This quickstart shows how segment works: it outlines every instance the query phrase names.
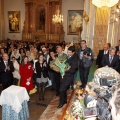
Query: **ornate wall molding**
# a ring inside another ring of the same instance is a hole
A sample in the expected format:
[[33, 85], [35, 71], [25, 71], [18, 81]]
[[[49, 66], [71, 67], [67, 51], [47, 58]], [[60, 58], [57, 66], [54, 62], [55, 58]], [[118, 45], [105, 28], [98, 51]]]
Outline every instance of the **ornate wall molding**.
[[99, 50], [102, 49], [103, 49], [103, 45], [107, 42], [107, 35], [108, 27], [109, 13], [110, 10], [109, 9], [103, 10], [99, 8], [97, 8], [96, 11], [96, 18], [95, 22], [94, 35], [94, 45], [93, 43], [94, 49], [93, 47], [94, 51], [94, 55], [97, 56]]
[[[62, 30], [63, 28], [62, 26], [54, 25], [52, 23], [52, 18], [54, 13], [55, 15], [56, 10], [56, 6], [59, 5], [60, 7], [60, 12], [61, 10], [62, 0], [25, 0], [25, 10], [26, 8], [25, 15], [25, 22], [23, 32], [23, 40], [33, 40], [36, 38], [33, 36], [44, 36], [41, 41], [47, 42], [51, 42], [55, 41], [60, 42], [64, 39], [60, 36], [63, 36]], [[50, 37], [48, 36], [51, 36], [51, 33], [53, 37]], [[55, 36], [57, 35], [59, 37], [54, 37]], [[41, 37], [38, 38], [41, 39]]]

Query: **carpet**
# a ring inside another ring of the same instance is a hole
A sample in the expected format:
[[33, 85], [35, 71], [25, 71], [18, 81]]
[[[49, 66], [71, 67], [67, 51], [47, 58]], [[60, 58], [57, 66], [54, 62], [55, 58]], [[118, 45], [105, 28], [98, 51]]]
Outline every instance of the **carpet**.
[[[91, 82], [94, 76], [94, 73], [96, 70], [97, 69], [95, 63], [93, 63], [90, 69], [89, 75], [88, 78], [88, 82]], [[78, 81], [80, 81], [80, 74], [78, 69], [76, 79]]]
[[[51, 101], [50, 103], [42, 114], [38, 120], [59, 120], [67, 105], [66, 103], [62, 108], [58, 109], [57, 107], [59, 103], [59, 97], [58, 96], [54, 96], [54, 97]], [[72, 91], [73, 90], [68, 90], [67, 93], [67, 101], [69, 101], [71, 97]]]

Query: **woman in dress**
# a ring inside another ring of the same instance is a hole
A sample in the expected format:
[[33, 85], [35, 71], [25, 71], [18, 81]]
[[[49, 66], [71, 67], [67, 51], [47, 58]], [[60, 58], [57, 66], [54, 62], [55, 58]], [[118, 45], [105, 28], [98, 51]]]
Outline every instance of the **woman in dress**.
[[32, 79], [33, 73], [33, 69], [31, 63], [28, 62], [28, 57], [26, 56], [24, 56], [20, 65], [20, 75], [21, 77], [20, 86], [25, 87], [28, 92], [34, 88], [33, 80]]
[[38, 88], [39, 94], [39, 100], [44, 100], [45, 88], [47, 86], [48, 82], [48, 72], [49, 66], [48, 68], [47, 62], [44, 58], [44, 56], [45, 55], [41, 54], [38, 56], [38, 60], [35, 64], [35, 69], [37, 77], [36, 79], [36, 83]]
[[12, 60], [12, 56], [13, 58], [14, 56], [18, 63], [22, 62], [21, 61], [21, 56], [18, 49], [16, 48], [14, 48], [10, 57]]
[[19, 54], [20, 53], [22, 59], [25, 55], [25, 52], [23, 48], [20, 48]]

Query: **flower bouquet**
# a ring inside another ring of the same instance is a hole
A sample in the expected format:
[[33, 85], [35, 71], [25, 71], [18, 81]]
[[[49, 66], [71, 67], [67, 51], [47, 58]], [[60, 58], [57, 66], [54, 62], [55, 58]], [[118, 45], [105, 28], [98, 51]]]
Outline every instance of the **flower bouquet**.
[[83, 108], [85, 107], [84, 102], [84, 98], [80, 99], [81, 100], [77, 99], [73, 102], [71, 109], [71, 112], [73, 116], [74, 120], [84, 120], [82, 113]]
[[67, 55], [63, 53], [62, 55], [58, 57], [54, 60], [50, 62], [50, 68], [57, 72], [61, 72], [60, 73], [63, 79], [64, 74], [65, 76], [65, 71], [69, 70], [70, 68], [70, 66], [67, 62], [66, 64], [67, 59]]

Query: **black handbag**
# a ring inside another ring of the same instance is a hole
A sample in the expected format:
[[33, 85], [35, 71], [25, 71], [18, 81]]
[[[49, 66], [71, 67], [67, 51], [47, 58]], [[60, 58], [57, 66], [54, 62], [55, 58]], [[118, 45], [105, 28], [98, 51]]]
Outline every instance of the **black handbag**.
[[32, 79], [33, 77], [33, 81], [36, 82], [37, 76], [36, 72], [35, 74], [34, 72]]

